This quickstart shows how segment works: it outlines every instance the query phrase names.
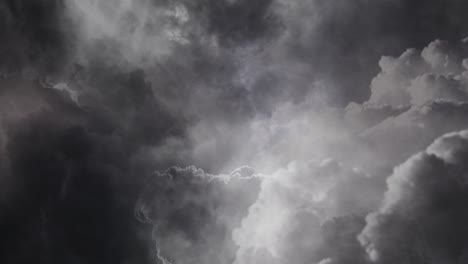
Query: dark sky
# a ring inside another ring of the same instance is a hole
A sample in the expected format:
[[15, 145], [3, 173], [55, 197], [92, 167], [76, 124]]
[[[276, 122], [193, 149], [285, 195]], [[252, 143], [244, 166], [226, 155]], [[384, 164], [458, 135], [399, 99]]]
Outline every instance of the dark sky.
[[465, 203], [468, 141], [466, 132], [456, 132], [468, 128], [468, 67], [468, 1], [458, 0], [91, 0], [0, 0], [0, 263], [70, 263], [247, 264], [286, 263], [290, 264], [443, 263], [464, 264], [468, 257]]

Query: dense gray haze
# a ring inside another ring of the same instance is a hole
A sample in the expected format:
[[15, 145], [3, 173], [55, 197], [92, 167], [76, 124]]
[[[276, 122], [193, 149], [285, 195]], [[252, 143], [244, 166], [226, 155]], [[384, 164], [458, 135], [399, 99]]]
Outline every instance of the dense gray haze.
[[468, 264], [468, 58], [468, 2], [459, 0], [65, 0], [0, 0], [0, 263], [149, 264]]

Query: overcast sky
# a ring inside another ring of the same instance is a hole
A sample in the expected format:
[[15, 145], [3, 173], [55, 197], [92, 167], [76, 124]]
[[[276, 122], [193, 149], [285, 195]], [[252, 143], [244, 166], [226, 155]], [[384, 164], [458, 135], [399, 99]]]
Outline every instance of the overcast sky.
[[143, 264], [459, 264], [468, 263], [468, 208], [468, 58], [468, 2], [461, 0], [65, 0], [0, 0], [0, 263]]

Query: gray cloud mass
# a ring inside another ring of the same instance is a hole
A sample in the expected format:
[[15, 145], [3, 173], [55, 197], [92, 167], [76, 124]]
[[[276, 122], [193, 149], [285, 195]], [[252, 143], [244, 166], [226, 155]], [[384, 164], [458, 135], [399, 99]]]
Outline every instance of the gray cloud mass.
[[461, 0], [380, 0], [376, 1], [316, 0], [108, 0], [1, 0], [0, 13], [0, 263], [156, 264], [396, 264], [464, 264], [468, 259], [465, 225], [467, 216], [465, 212], [468, 134], [468, 57], [467, 20], [468, 3]]

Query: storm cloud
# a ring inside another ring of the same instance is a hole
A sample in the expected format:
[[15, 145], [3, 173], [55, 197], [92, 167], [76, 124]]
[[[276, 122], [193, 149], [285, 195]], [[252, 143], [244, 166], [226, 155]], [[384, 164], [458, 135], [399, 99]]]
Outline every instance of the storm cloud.
[[445, 135], [437, 140], [424, 151], [411, 157], [408, 161], [397, 167], [388, 179], [388, 190], [385, 195], [385, 199], [378, 211], [369, 215], [367, 219], [367, 225], [359, 238], [372, 260], [381, 263], [409, 262], [414, 263], [435, 263], [439, 262], [452, 263], [463, 263], [466, 259], [466, 242], [464, 238], [466, 216], [464, 203], [466, 194], [466, 146], [467, 131]]
[[468, 4], [461, 0], [437, 1], [381, 0], [377, 1], [233, 0], [124, 0], [108, 1], [86, 0], [0, 0], [0, 263], [236, 263], [288, 263], [353, 264], [409, 262], [414, 263], [465, 263], [467, 256], [463, 232], [464, 212], [467, 132], [457, 132], [468, 128], [468, 65], [467, 18]]

